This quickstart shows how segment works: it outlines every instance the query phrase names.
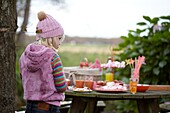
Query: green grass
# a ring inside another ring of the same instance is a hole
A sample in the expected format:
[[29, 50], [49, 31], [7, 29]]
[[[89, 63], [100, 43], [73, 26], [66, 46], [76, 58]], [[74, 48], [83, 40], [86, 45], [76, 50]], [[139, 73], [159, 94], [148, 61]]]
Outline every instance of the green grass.
[[[63, 44], [59, 49], [58, 55], [59, 54], [63, 63], [63, 66], [78, 66], [81, 60], [86, 57], [87, 58], [89, 62], [95, 62], [95, 59], [97, 58], [102, 62], [100, 63], [105, 63], [107, 60], [108, 56], [110, 56], [110, 45], [100, 44], [102, 45], [98, 45], [92, 44], [94, 45], [77, 44], [76, 45], [72, 44]], [[18, 48], [16, 52], [17, 56], [16, 61], [17, 66], [17, 70], [16, 70], [18, 74], [18, 68], [19, 64], [18, 66], [19, 57], [20, 57], [24, 47], [19, 47], [21, 48]]]
[[102, 62], [100, 63], [105, 62], [106, 62], [107, 58], [109, 55], [107, 54], [91, 53], [83, 52], [76, 53], [70, 52], [62, 52], [58, 54], [60, 55], [63, 65], [63, 66], [67, 67], [68, 66], [79, 66], [80, 61], [84, 58], [86, 57], [88, 60], [88, 62], [90, 62], [94, 63], [96, 58], [97, 58]]
[[108, 56], [110, 56], [110, 54], [109, 45], [77, 45], [65, 44], [61, 46], [58, 53], [60, 56], [63, 63], [63, 66], [78, 66], [81, 60], [86, 57], [90, 63], [91, 62], [94, 63], [97, 57], [99, 59], [101, 63], [105, 63], [107, 60]]

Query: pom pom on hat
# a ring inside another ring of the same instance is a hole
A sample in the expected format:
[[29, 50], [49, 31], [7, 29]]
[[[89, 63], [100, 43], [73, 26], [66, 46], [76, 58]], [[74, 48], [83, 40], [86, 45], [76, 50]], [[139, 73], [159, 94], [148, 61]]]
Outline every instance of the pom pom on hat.
[[46, 16], [45, 12], [41, 11], [38, 13], [38, 17], [39, 21], [41, 21], [46, 18]]
[[40, 38], [47, 38], [59, 36], [63, 36], [64, 35], [64, 31], [62, 27], [58, 21], [56, 20], [51, 16], [42, 11], [40, 11], [37, 16], [38, 16], [39, 21], [36, 28], [36, 40], [38, 40]]

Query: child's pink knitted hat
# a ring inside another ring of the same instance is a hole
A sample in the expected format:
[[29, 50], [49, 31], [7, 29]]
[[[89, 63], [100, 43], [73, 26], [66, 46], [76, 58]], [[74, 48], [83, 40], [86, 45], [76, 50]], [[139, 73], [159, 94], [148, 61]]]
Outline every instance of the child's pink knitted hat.
[[59, 36], [63, 36], [64, 35], [64, 31], [61, 25], [51, 16], [47, 14], [46, 14], [42, 11], [38, 13], [38, 17], [39, 21], [36, 28], [36, 40], [38, 40], [40, 38], [47, 38]]

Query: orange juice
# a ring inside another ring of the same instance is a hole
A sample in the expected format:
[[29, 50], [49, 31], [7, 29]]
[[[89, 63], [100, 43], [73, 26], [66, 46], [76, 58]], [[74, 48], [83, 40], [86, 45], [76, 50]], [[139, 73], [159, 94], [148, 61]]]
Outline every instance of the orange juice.
[[76, 80], [76, 87], [79, 88], [83, 88], [84, 86], [84, 80]]
[[66, 80], [67, 82], [67, 86], [70, 86], [71, 85], [71, 81], [70, 80]]
[[85, 86], [91, 89], [93, 89], [93, 87], [94, 81], [90, 80], [92, 81], [89, 80], [86, 80], [84, 84], [85, 84]]
[[110, 82], [114, 80], [114, 76], [113, 73], [106, 73], [105, 78], [105, 80]]
[[130, 93], [135, 94], [137, 91], [137, 79], [133, 78], [130, 79], [130, 85], [129, 83], [130, 87]]

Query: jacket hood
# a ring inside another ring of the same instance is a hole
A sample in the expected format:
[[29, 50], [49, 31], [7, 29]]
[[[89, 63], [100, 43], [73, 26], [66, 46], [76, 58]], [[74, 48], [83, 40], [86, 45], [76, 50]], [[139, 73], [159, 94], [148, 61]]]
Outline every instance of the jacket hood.
[[41, 66], [50, 59], [51, 59], [51, 57], [56, 53], [50, 48], [46, 47], [42, 45], [35, 44], [31, 44], [29, 45], [28, 45], [25, 51], [25, 52], [24, 56], [26, 61], [25, 60], [25, 64], [27, 68], [30, 72], [34, 72], [40, 69]]

